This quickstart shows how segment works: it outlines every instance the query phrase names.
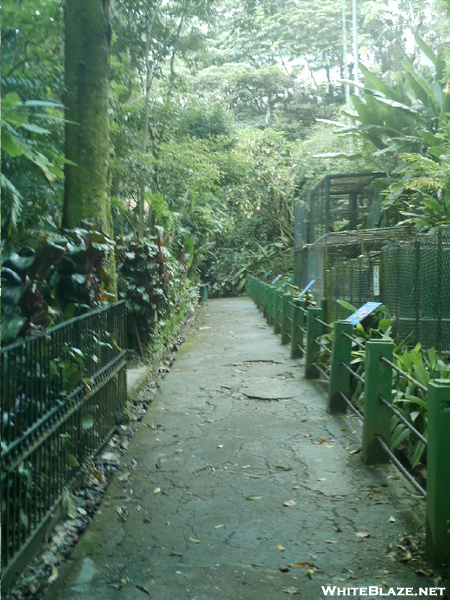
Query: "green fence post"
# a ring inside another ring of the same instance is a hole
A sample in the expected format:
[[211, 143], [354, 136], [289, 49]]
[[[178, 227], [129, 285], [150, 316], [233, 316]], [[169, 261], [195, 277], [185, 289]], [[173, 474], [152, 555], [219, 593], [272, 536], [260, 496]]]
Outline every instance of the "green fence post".
[[306, 349], [305, 372], [305, 378], [315, 378], [319, 377], [319, 373], [313, 363], [315, 363], [321, 347], [318, 345], [317, 340], [323, 333], [323, 325], [317, 321], [316, 318], [322, 319], [323, 312], [321, 308], [315, 307], [309, 307], [307, 315], [307, 334]]
[[264, 285], [262, 281], [258, 280], [257, 281], [258, 306], [258, 309], [263, 312], [264, 310]]
[[273, 313], [275, 301], [275, 288], [274, 286], [270, 284], [269, 287], [269, 298], [267, 314], [267, 322], [269, 325], [273, 325]]
[[341, 397], [340, 392], [346, 395], [349, 393], [350, 379], [350, 374], [348, 370], [344, 368], [343, 364], [350, 365], [352, 344], [351, 340], [344, 336], [343, 333], [351, 336], [353, 332], [353, 327], [351, 323], [347, 321], [336, 321], [334, 324], [332, 347], [330, 381], [329, 386], [328, 409], [330, 413], [335, 413], [346, 412], [347, 406], [345, 400]]
[[249, 274], [247, 274], [246, 281], [246, 289], [248, 294], [251, 299], [253, 299], [252, 288], [252, 276]]
[[288, 344], [290, 340], [291, 327], [292, 313], [292, 306], [293, 298], [292, 294], [284, 294], [282, 298], [282, 302], [283, 310], [282, 315], [281, 338], [281, 344]]
[[306, 301], [297, 298], [294, 302], [291, 336], [291, 358], [303, 357], [303, 332], [300, 328], [305, 328], [305, 316], [301, 308], [305, 308]]
[[426, 541], [427, 552], [434, 560], [448, 564], [450, 557], [450, 468], [449, 464], [450, 450], [450, 380], [438, 379], [429, 382], [428, 390], [427, 486]]
[[269, 295], [270, 286], [269, 284], [263, 283], [263, 315], [266, 319], [267, 321], [268, 317]]
[[378, 442], [377, 437], [381, 438], [389, 446], [390, 439], [391, 411], [379, 399], [380, 394], [390, 403], [392, 395], [392, 368], [381, 360], [381, 356], [392, 362], [394, 343], [382, 340], [372, 340], [366, 342], [365, 359], [364, 410], [363, 434], [362, 443], [362, 456], [364, 463], [369, 464], [384, 463], [389, 462], [389, 457]]
[[275, 308], [274, 331], [276, 334], [281, 333], [281, 327], [282, 305], [282, 301], [283, 291], [277, 288], [276, 293]]

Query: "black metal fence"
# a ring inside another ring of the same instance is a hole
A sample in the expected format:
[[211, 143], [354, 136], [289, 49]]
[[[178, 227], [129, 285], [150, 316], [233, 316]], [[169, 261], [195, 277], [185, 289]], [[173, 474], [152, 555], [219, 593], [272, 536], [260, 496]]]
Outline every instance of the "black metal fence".
[[52, 328], [43, 333], [1, 349], [2, 485], [2, 564], [9, 570], [47, 524], [50, 517], [61, 502], [63, 491], [69, 489], [75, 480], [79, 466], [98, 451], [114, 430], [116, 419], [126, 400], [126, 314], [124, 302], [96, 310]]

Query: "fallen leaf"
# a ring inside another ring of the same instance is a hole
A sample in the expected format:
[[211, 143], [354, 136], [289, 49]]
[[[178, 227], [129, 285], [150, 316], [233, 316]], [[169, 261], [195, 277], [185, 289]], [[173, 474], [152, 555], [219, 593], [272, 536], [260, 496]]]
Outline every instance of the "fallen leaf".
[[309, 567], [310, 565], [310, 563], [308, 562], [299, 562], [295, 563], [295, 565], [296, 568], [300, 568]]
[[396, 520], [394, 516], [390, 516], [389, 521], [389, 522], [394, 523], [392, 522], [396, 522]]
[[285, 572], [289, 572], [290, 570], [287, 566], [283, 565], [281, 565], [278, 567], [279, 571], [280, 571], [284, 573]]
[[151, 594], [151, 592], [145, 587], [137, 583], [135, 587], [150, 596]]
[[247, 465], [240, 467], [243, 469], [247, 469], [251, 467], [251, 465]]
[[252, 495], [248, 496], [247, 495], [246, 500], [252, 501], [257, 500], [258, 500], [262, 498], [262, 496]]
[[290, 587], [292, 588], [283, 588], [282, 591], [287, 594], [294, 595], [300, 594], [299, 593], [299, 592], [296, 588]]
[[318, 478], [318, 481], [325, 481], [326, 479], [326, 477], [322, 478]]
[[[103, 472], [99, 470], [94, 467], [92, 467], [92, 472], [95, 478], [101, 482], [102, 483], [104, 483], [104, 476]], [[122, 481], [121, 477], [120, 479], [119, 477], [119, 481]]]
[[309, 569], [308, 569], [306, 573], [312, 580], [313, 577], [312, 576], [315, 572], [316, 571], [312, 568], [311, 568]]
[[223, 444], [221, 444], [216, 447], [220, 449], [221, 448], [223, 448]]
[[189, 537], [189, 542], [197, 544], [201, 543], [199, 542], [201, 541], [192, 537]]
[[328, 544], [337, 544], [338, 542], [339, 541], [329, 540], [325, 540], [325, 543]]
[[412, 558], [412, 556], [410, 552], [408, 551], [406, 554], [399, 558], [400, 562], [410, 562]]
[[284, 502], [284, 506], [289, 507], [293, 507], [297, 505], [297, 502], [294, 500], [291, 500]]
[[161, 492], [161, 488], [157, 487], [153, 492], [154, 495], [160, 494]]
[[102, 454], [101, 459], [106, 462], [115, 462], [113, 463], [119, 462], [118, 456], [116, 454], [109, 452], [105, 452], [107, 453]]
[[361, 452], [361, 448], [358, 448], [353, 450], [348, 454], [353, 455], [354, 455]]
[[198, 330], [208, 330], [212, 328], [209, 326], [203, 326], [198, 328], [200, 329]]
[[317, 445], [325, 443], [327, 441], [326, 438], [321, 438], [321, 439], [314, 443], [318, 444]]
[[282, 552], [286, 549], [281, 545], [278, 545], [277, 548], [280, 552]]
[[223, 528], [224, 526], [224, 524], [218, 524], [220, 525], [216, 525], [215, 528], [218, 529]]
[[433, 571], [430, 569], [419, 569], [415, 571], [416, 574], [420, 576], [431, 576], [433, 575]]
[[48, 583], [51, 584], [55, 582], [59, 575], [58, 569], [55, 565], [54, 567], [53, 565], [51, 574], [48, 580]]
[[363, 531], [361, 532], [355, 532], [355, 535], [360, 538], [366, 538], [370, 537], [370, 533], [368, 532]]

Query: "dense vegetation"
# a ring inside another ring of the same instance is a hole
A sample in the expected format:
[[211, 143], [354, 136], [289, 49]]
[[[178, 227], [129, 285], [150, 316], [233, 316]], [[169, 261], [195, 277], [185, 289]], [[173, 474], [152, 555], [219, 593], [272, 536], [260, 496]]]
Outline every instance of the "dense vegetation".
[[[171, 1], [149, 0], [92, 0], [84, 18], [90, 25], [90, 37], [80, 40], [77, 19], [70, 16], [77, 0], [11, 0], [2, 6], [2, 229], [3, 341], [7, 342], [117, 296], [126, 300], [130, 315], [130, 344], [138, 350], [171, 319], [187, 310], [199, 281], [209, 282], [212, 294], [237, 294], [243, 289], [246, 272], [261, 274], [270, 267], [286, 273], [292, 268], [293, 208], [303, 192], [330, 171], [382, 170], [388, 175], [382, 208], [389, 223], [409, 222], [421, 229], [450, 222], [450, 102], [447, 35], [450, 9], [448, 1], [394, 0], [387, 7], [374, 0], [358, 1], [358, 21], [361, 63], [359, 96], [351, 84], [351, 106], [346, 103], [344, 79], [355, 77], [352, 56], [343, 54], [342, 1], [278, 0]], [[347, 2], [347, 24], [351, 22], [351, 3]]]

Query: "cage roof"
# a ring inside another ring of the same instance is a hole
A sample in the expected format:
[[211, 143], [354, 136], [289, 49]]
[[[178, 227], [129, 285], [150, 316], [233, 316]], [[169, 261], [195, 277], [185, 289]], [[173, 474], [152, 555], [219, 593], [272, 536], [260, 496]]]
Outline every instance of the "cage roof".
[[328, 185], [330, 196], [334, 196], [360, 192], [371, 184], [375, 179], [379, 179], [385, 176], [385, 173], [381, 172], [361, 172], [357, 173], [328, 175], [322, 179], [322, 180], [311, 192], [313, 196], [319, 193], [326, 193]]

